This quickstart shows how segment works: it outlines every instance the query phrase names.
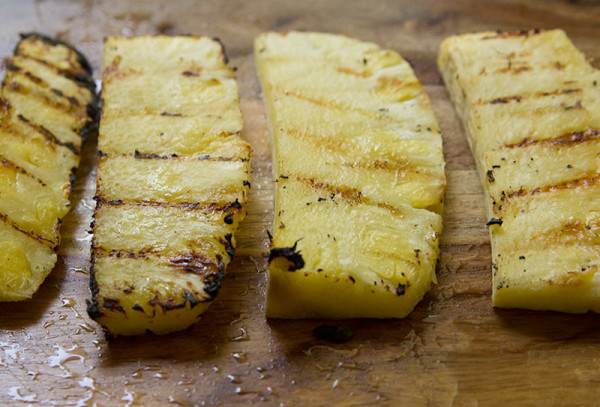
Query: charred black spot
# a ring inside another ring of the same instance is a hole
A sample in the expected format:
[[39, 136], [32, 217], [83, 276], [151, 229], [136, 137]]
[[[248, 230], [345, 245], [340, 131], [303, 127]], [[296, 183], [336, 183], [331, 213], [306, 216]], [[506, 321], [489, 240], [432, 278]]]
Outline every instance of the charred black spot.
[[7, 70], [15, 72], [20, 70], [20, 68], [18, 66], [14, 65], [10, 62], [7, 62], [5, 65], [5, 67]]
[[166, 303], [160, 302], [158, 302], [158, 304], [163, 310], [164, 311], [169, 311], [177, 309], [185, 308], [186, 301], [179, 303], [171, 303], [170, 301]]
[[63, 97], [64, 95], [64, 94], [61, 90], [53, 88], [51, 88], [51, 91], [58, 96]]
[[93, 80], [90, 76], [84, 74], [78, 73], [73, 74], [71, 73], [62, 71], [61, 73], [65, 76], [71, 79], [75, 82], [78, 87], [84, 88], [88, 90], [93, 94], [95, 94], [96, 88], [95, 84]]
[[224, 238], [226, 243], [225, 246], [226, 251], [231, 259], [233, 259], [234, 255], [235, 255], [236, 251], [233, 245], [232, 240], [233, 236], [229, 233], [224, 236]]
[[353, 336], [353, 331], [349, 328], [343, 325], [323, 325], [316, 327], [313, 331], [313, 335], [319, 339], [325, 340], [332, 343], [343, 343], [349, 341]]
[[228, 212], [224, 218], [224, 221], [225, 223], [230, 225], [233, 224], [233, 217], [232, 219], [233, 214], [231, 211], [229, 214]]
[[486, 226], [497, 225], [501, 226], [503, 224], [503, 220], [499, 218], [491, 218], [486, 224]]
[[267, 235], [269, 242], [271, 242], [272, 244], [273, 238], [271, 232], [268, 230], [266, 230]]
[[298, 241], [296, 241], [292, 247], [275, 247], [270, 250], [268, 261], [270, 263], [274, 259], [280, 257], [284, 257], [291, 263], [288, 268], [288, 271], [292, 272], [303, 268], [305, 264], [304, 260], [299, 251], [296, 250]]
[[183, 115], [180, 113], [174, 113], [163, 111], [161, 114], [161, 116], [176, 117], [180, 117]]
[[317, 201], [320, 202], [326, 201], [326, 199], [324, 198], [319, 197]]
[[75, 173], [76, 169], [77, 168], [73, 167], [69, 175], [69, 181], [70, 189], [72, 192], [76, 179], [76, 175]]
[[494, 175], [493, 170], [488, 170], [487, 173], [487, 178], [489, 183], [491, 183], [495, 182], [495, 178]]
[[[42, 79], [28, 71], [25, 71], [24, 74], [27, 77], [32, 81], [38, 85], [43, 83]], [[55, 89], [50, 89], [55, 93]], [[62, 94], [63, 93], [59, 91], [61, 93], [59, 96], [63, 96]]]
[[124, 309], [123, 308], [120, 304], [120, 300], [115, 298], [103, 297], [103, 307], [109, 310], [114, 311], [125, 313]]
[[243, 182], [243, 186], [248, 186], [246, 187], [251, 188], [251, 183], [249, 181], [245, 180]]
[[282, 174], [278, 176], [280, 177], [278, 178], [287, 179], [290, 177]]
[[120, 200], [111, 200], [107, 201], [107, 204], [110, 205], [120, 205], [122, 204], [122, 200], [118, 199]]
[[68, 96], [67, 99], [71, 105], [76, 106], [80, 106], [80, 104], [78, 100], [74, 97], [72, 96]]
[[199, 76], [199, 73], [190, 71], [186, 71], [182, 72], [182, 75], [188, 77], [195, 77]]
[[104, 315], [103, 314], [99, 309], [99, 305], [97, 301], [93, 300], [86, 299], [86, 310], [91, 319], [95, 319], [99, 318]]
[[505, 104], [510, 102], [511, 101], [521, 102], [522, 98], [521, 96], [511, 96], [509, 97], [502, 97], [494, 99], [489, 102], [491, 104]]
[[204, 280], [205, 288], [204, 286], [204, 291], [209, 295], [211, 300], [215, 299], [217, 295], [220, 288], [222, 279], [224, 275], [224, 271], [225, 267], [224, 263], [219, 263], [220, 269], [218, 273], [212, 273], [206, 276]]
[[107, 154], [100, 150], [98, 150], [97, 155], [99, 157], [104, 158], [102, 157], [107, 157]]
[[396, 294], [399, 296], [401, 296], [405, 294], [406, 285], [399, 283], [396, 290]]
[[202, 301], [198, 300], [191, 292], [187, 291], [185, 291], [182, 297], [190, 303], [191, 310], [192, 309]]
[[132, 309], [138, 311], [144, 312], [143, 306], [142, 308], [140, 305], [136, 304], [134, 305], [133, 305]]
[[172, 157], [175, 158], [178, 156], [174, 154], [171, 157], [167, 156], [163, 156], [155, 154], [149, 153], [141, 153], [136, 149], [134, 152], [134, 158], [139, 159], [167, 159]]
[[172, 267], [196, 274], [214, 273], [214, 271], [220, 264], [215, 264], [214, 260], [204, 257], [194, 253], [188, 253], [169, 259], [169, 265]]
[[351, 283], [355, 283], [355, 280], [353, 276], [349, 276], [349, 279], [353, 282]]

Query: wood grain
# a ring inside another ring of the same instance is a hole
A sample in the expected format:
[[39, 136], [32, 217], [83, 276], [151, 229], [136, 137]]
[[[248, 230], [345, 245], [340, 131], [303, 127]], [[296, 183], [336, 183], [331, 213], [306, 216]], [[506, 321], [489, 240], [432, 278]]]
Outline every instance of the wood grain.
[[[491, 261], [482, 192], [466, 140], [435, 66], [437, 47], [445, 35], [488, 29], [563, 28], [586, 55], [600, 59], [600, 6], [595, 0], [485, 1], [327, 1], [201, 2], [181, 0], [155, 4], [144, 1], [0, 1], [0, 57], [9, 55], [20, 31], [38, 30], [74, 43], [91, 59], [98, 77], [104, 36], [121, 34], [188, 33], [217, 36], [224, 40], [232, 65], [237, 67], [245, 126], [243, 135], [254, 147], [254, 172], [247, 219], [240, 225], [238, 250], [217, 300], [194, 329], [165, 337], [123, 338], [107, 344], [100, 329], [85, 315], [85, 300], [88, 296], [89, 223], [94, 204], [95, 138], [88, 141], [72, 198], [73, 209], [63, 222], [58, 265], [32, 301], [3, 305], [0, 314], [0, 405], [38, 403], [42, 405], [249, 405], [444, 405], [600, 405], [600, 316], [495, 309], [491, 308]], [[354, 331], [353, 339], [343, 344], [332, 344], [313, 337], [313, 328], [333, 321], [266, 321], [263, 308], [268, 231], [272, 217], [272, 182], [268, 136], [252, 56], [252, 39], [262, 31], [291, 29], [314, 30], [345, 34], [396, 50], [411, 61], [432, 100], [443, 131], [448, 180], [442, 253], [438, 269], [438, 283], [407, 319], [394, 321], [355, 320], [342, 322]]]

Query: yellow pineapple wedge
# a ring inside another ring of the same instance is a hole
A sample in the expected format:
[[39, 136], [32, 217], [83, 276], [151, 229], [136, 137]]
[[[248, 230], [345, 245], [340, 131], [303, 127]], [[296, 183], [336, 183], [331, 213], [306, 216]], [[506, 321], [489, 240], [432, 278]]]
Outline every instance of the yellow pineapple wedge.
[[600, 72], [592, 67], [561, 30], [519, 32], [487, 32], [450, 37], [441, 44], [438, 63], [459, 115], [463, 122], [487, 197], [493, 261], [493, 305], [497, 307], [548, 310], [581, 313], [589, 310], [600, 312], [599, 234], [600, 230]]
[[274, 318], [401, 318], [409, 314], [435, 281], [435, 269], [439, 251], [438, 245], [442, 226], [442, 205], [446, 185], [441, 134], [428, 98], [408, 63], [395, 52], [381, 49], [377, 45], [330, 34], [290, 32], [262, 34], [255, 40], [255, 58], [268, 113], [272, 137], [276, 186], [275, 216], [270, 256], [266, 314]]
[[91, 280], [92, 300], [88, 302], [88, 313], [112, 335], [164, 334], [185, 329], [194, 324], [217, 296], [223, 274], [235, 251], [235, 229], [244, 216], [249, 184], [251, 147], [239, 137], [242, 121], [234, 72], [228, 68], [220, 43], [205, 37], [149, 37], [109, 38], [105, 41], [102, 94], [104, 103], [99, 133], [99, 162], [93, 231]]
[[6, 72], [0, 96], [0, 301], [18, 301], [30, 298], [56, 264], [56, 250], [60, 239], [58, 231], [60, 220], [70, 208], [69, 196], [80, 157], [82, 141], [96, 124], [97, 103], [91, 69], [84, 56], [68, 45], [39, 34], [23, 34], [12, 57], [5, 62]]

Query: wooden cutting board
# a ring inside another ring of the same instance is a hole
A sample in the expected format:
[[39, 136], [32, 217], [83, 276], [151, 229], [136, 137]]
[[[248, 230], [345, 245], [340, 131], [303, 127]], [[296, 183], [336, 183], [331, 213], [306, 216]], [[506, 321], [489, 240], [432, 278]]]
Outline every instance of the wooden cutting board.
[[[101, 331], [85, 314], [85, 300], [88, 296], [89, 225], [93, 206], [96, 138], [88, 140], [72, 197], [73, 209], [64, 221], [58, 266], [31, 301], [0, 305], [0, 405], [224, 405], [436, 405], [600, 405], [600, 316], [492, 309], [491, 304], [491, 264], [483, 197], [468, 146], [435, 66], [437, 48], [444, 37], [454, 33], [492, 29], [563, 28], [586, 55], [600, 59], [600, 6], [596, 0], [502, 1], [308, 1], [220, 2], [172, 1], [158, 4], [142, 1], [0, 1], [0, 56], [9, 55], [20, 31], [40, 31], [74, 43], [90, 58], [98, 76], [102, 53], [102, 38], [108, 35], [192, 33], [220, 37], [226, 45], [233, 66], [237, 66], [245, 128], [243, 135], [254, 147], [254, 172], [247, 219], [240, 225], [238, 253], [231, 264], [219, 297], [194, 329], [164, 337], [122, 338], [107, 344]], [[332, 321], [266, 321], [263, 306], [266, 279], [267, 233], [272, 217], [272, 182], [268, 136], [252, 56], [252, 39], [262, 31], [291, 29], [312, 30], [341, 33], [396, 50], [411, 61], [431, 98], [443, 131], [448, 180], [442, 253], [438, 269], [438, 283], [408, 318], [394, 321], [354, 320], [341, 322], [355, 333], [345, 344], [332, 344], [314, 337], [313, 328]]]

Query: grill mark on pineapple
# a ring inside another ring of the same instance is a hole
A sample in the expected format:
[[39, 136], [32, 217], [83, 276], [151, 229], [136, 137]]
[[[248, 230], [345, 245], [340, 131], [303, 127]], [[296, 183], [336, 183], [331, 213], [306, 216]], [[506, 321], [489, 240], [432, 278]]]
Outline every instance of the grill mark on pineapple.
[[[595, 246], [600, 245], [600, 219], [596, 219], [589, 223], [582, 219], [571, 220], [550, 231], [532, 236], [526, 243], [530, 246], [542, 249], [551, 247], [557, 244], [568, 246], [580, 245]], [[522, 244], [517, 246], [518, 249], [526, 244]]]
[[[340, 196], [348, 202], [371, 205], [374, 205], [380, 208], [387, 210], [396, 216], [403, 216], [402, 211], [391, 204], [383, 202], [375, 203], [372, 202], [363, 196], [361, 191], [351, 188], [332, 185], [319, 180], [305, 178], [298, 176], [293, 177], [298, 181], [303, 183], [314, 189], [325, 191], [329, 194], [332, 200], [335, 196]], [[323, 198], [319, 198], [318, 201], [326, 201], [327, 199]]]
[[14, 54], [19, 55], [23, 52], [23, 48], [26, 48], [31, 43], [39, 42], [44, 43], [44, 47], [63, 47], [69, 50], [69, 55], [65, 61], [72, 67], [74, 67], [73, 62], [77, 64], [76, 68], [82, 68], [90, 77], [92, 74], [92, 68], [84, 55], [71, 45], [65, 42], [34, 32], [20, 33], [21, 39], [17, 45]]
[[543, 193], [551, 192], [559, 190], [572, 189], [585, 188], [592, 187], [598, 184], [600, 180], [600, 174], [593, 172], [595, 173], [589, 173], [585, 176], [580, 178], [566, 181], [558, 184], [539, 187], [531, 190], [527, 190], [522, 188], [516, 191], [505, 195], [507, 199], [517, 198], [527, 196], [531, 196]]
[[52, 72], [52, 73], [70, 80], [76, 85], [81, 88], [88, 89], [91, 93], [95, 93], [95, 83], [83, 68], [72, 67], [70, 70], [61, 68], [50, 62], [31, 55], [15, 54], [19, 57], [29, 61], [33, 61], [42, 65]]
[[374, 160], [369, 162], [351, 162], [342, 163], [342, 166], [350, 168], [358, 168], [376, 170], [380, 170], [407, 175], [406, 179], [413, 179], [420, 176], [425, 176], [443, 180], [446, 178], [442, 175], [437, 175], [429, 173], [428, 169], [416, 168], [407, 163], [393, 163], [388, 161]]
[[295, 176], [296, 180], [305, 184], [314, 189], [321, 190], [325, 191], [333, 196], [339, 195], [346, 200], [351, 202], [360, 203], [364, 203], [364, 199], [360, 190], [347, 187], [341, 187], [326, 183], [318, 180], [305, 178], [299, 176]]
[[36, 176], [30, 173], [25, 169], [21, 167], [12, 161], [0, 154], [0, 164], [5, 167], [12, 169], [15, 173], [19, 173], [37, 181], [42, 187], [47, 187], [47, 184], [42, 180]]
[[[45, 89], [50, 91], [57, 96], [65, 100], [73, 107], [80, 107], [84, 105], [76, 96], [70, 95], [65, 94], [62, 90], [55, 88], [51, 87], [49, 83], [26, 69], [9, 63], [13, 67], [17, 69], [10, 69], [13, 75], [22, 77], [27, 79], [32, 82], [40, 88]], [[37, 88], [33, 88], [34, 90]]]
[[556, 96], [561, 95], [566, 95], [576, 93], [580, 93], [583, 91], [578, 88], [570, 88], [566, 89], [558, 89], [553, 91], [547, 92], [537, 92], [532, 94], [524, 95], [519, 95], [500, 97], [488, 100], [479, 100], [474, 103], [480, 105], [491, 104], [506, 104], [514, 102], [519, 103], [524, 100], [531, 99], [540, 99], [546, 97]]
[[183, 210], [197, 210], [207, 212], [227, 212], [231, 211], [238, 212], [242, 210], [242, 204], [237, 199], [233, 202], [224, 203], [222, 202], [212, 202], [206, 205], [202, 205], [198, 202], [182, 203], [161, 202], [155, 201], [142, 201], [136, 200], [132, 201], [122, 200], [114, 200], [108, 199], [100, 194], [93, 197], [96, 201], [96, 208], [99, 208], [105, 205], [118, 206], [137, 206], [142, 207], [146, 206], [157, 207], [164, 207], [175, 208]]
[[249, 162], [251, 158], [247, 157], [216, 157], [208, 155], [194, 156], [179, 155], [174, 153], [170, 155], [162, 155], [151, 153], [142, 153], [137, 150], [135, 150], [133, 155], [129, 154], [122, 154], [123, 157], [132, 156], [137, 159], [154, 159], [167, 160], [194, 161], [200, 160], [201, 161], [214, 161], [237, 162]]
[[19, 225], [12, 221], [10, 217], [4, 213], [0, 212], [0, 221], [2, 221], [10, 226], [14, 229], [24, 234], [28, 237], [37, 241], [47, 246], [51, 246], [55, 252], [57, 248], [57, 242], [53, 241], [42, 236], [32, 231], [28, 231], [24, 229], [22, 229]]
[[67, 148], [76, 155], [80, 155], [81, 153], [79, 147], [74, 145], [72, 142], [64, 142], [57, 138], [52, 132], [41, 125], [33, 123], [22, 115], [18, 114], [17, 119], [24, 123], [33, 129], [40, 134], [49, 141], [55, 145]]
[[553, 138], [545, 139], [532, 139], [528, 137], [517, 143], [507, 144], [503, 148], [519, 148], [537, 145], [556, 147], [568, 146], [597, 140], [600, 138], [600, 130], [596, 129], [588, 129], [584, 130], [570, 132]]
[[56, 151], [59, 144], [55, 143], [56, 142], [47, 143], [48, 139], [44, 136], [44, 140], [34, 137], [29, 137], [22, 132], [14, 128], [14, 125], [12, 125], [6, 120], [2, 120], [0, 117], [0, 128], [2, 131], [20, 139], [23, 143], [32, 143], [44, 149], [54, 152]]
[[384, 115], [379, 112], [374, 112], [345, 105], [333, 102], [334, 101], [328, 101], [318, 98], [305, 95], [298, 91], [287, 90], [274, 84], [273, 89], [273, 93], [281, 93], [285, 95], [301, 99], [319, 106], [342, 111], [352, 111], [376, 121], [386, 121], [404, 125], [403, 121]]
[[168, 260], [168, 265], [173, 268], [199, 275], [207, 275], [213, 273], [218, 273], [220, 269], [219, 262], [214, 260], [207, 256], [196, 253], [184, 253], [171, 257]]
[[148, 257], [148, 255], [153, 255], [157, 257], [161, 257], [158, 249], [151, 247], [146, 247], [136, 251], [134, 250], [124, 250], [116, 249], [108, 250], [101, 246], [94, 245], [92, 248], [92, 252], [94, 253], [95, 257], [99, 259], [105, 257], [120, 258], [139, 259], [143, 259]]
[[545, 32], [547, 30], [541, 29], [536, 29], [538, 28], [530, 30], [508, 31], [503, 31], [499, 30], [493, 35], [487, 35], [480, 38], [481, 41], [501, 38], [504, 39], [512, 37], [529, 37], [540, 34]]
[[9, 89], [24, 96], [33, 97], [39, 100], [44, 104], [62, 111], [70, 115], [81, 118], [85, 116], [79, 112], [85, 112], [85, 109], [79, 105], [74, 105], [67, 97], [61, 96], [54, 92], [52, 93], [65, 101], [64, 103], [58, 99], [54, 99], [43, 93], [37, 91], [35, 87], [29, 88], [20, 83], [8, 81], [6, 77], [3, 86], [5, 89]]
[[[358, 151], [360, 151], [360, 147], [354, 144], [350, 143], [345, 139], [322, 135], [311, 134], [297, 129], [287, 128], [283, 130], [286, 135], [292, 137], [303, 142], [309, 143], [319, 148], [324, 148], [330, 151], [338, 153], [342, 151], [348, 154], [354, 154]], [[434, 170], [439, 170], [439, 168], [434, 168], [414, 167], [408, 162], [402, 162], [390, 157], [389, 160], [385, 160], [375, 159], [370, 162], [363, 162], [357, 161], [353, 163], [343, 163], [344, 166], [386, 170], [394, 172], [400, 169], [404, 172], [410, 172], [414, 173], [417, 169], [420, 174], [442, 179], [443, 177], [430, 173]], [[357, 158], [360, 155], [356, 154]]]

